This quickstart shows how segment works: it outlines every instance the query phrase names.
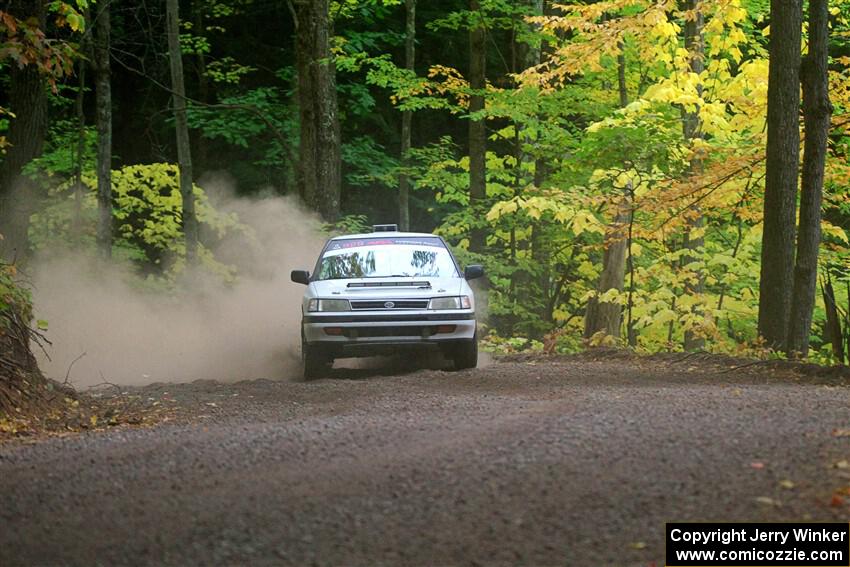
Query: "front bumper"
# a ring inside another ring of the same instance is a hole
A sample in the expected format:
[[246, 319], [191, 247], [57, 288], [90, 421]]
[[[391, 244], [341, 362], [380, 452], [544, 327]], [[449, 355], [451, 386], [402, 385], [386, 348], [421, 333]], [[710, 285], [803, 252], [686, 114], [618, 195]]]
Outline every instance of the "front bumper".
[[302, 318], [302, 329], [306, 342], [311, 345], [319, 345], [337, 356], [349, 355], [353, 356], [364, 355], [391, 350], [375, 347], [436, 346], [445, 343], [473, 340], [477, 326], [474, 312], [465, 310], [449, 311], [421, 311], [389, 314], [381, 312], [310, 313]]

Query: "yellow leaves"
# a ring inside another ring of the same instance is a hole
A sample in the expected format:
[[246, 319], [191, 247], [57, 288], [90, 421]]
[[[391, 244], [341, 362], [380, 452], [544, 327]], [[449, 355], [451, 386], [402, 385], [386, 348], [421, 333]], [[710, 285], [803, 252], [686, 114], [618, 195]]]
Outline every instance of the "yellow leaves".
[[598, 275], [598, 270], [594, 264], [595, 263], [585, 260], [579, 264], [578, 269], [575, 271], [578, 275], [590, 281], [594, 280]]
[[536, 198], [532, 198], [525, 202], [524, 210], [532, 219], [539, 220], [546, 209], [545, 203]]
[[673, 22], [668, 20], [658, 21], [651, 31], [657, 38], [666, 39], [672, 39], [677, 37], [681, 28]]
[[823, 234], [839, 240], [846, 244], [850, 244], [847, 234], [843, 228], [834, 225], [826, 220], [822, 220], [821, 225], [821, 229]]
[[628, 298], [627, 292], [622, 291], [612, 288], [601, 294], [597, 294], [597, 301], [600, 303], [608, 303], [613, 304], [626, 305]]
[[642, 255], [644, 248], [640, 243], [633, 241], [631, 245], [631, 255], [636, 258], [640, 257]]
[[605, 228], [591, 212], [584, 210], [578, 210], [575, 214], [572, 220], [571, 227], [575, 235], [578, 235], [584, 232], [588, 232], [600, 234], [605, 234]]
[[449, 95], [455, 98], [458, 107], [464, 107], [468, 106], [469, 98], [469, 83], [457, 69], [443, 65], [434, 65], [429, 68], [427, 76], [432, 81], [423, 86], [422, 90], [425, 94], [444, 97]]
[[678, 314], [674, 310], [670, 309], [664, 309], [655, 313], [655, 314], [652, 318], [652, 322], [658, 324], [662, 325], [678, 319]]
[[0, 433], [15, 434], [18, 430], [18, 425], [14, 421], [4, 418], [0, 419]]
[[588, 346], [594, 347], [598, 347], [603, 346], [610, 347], [617, 346], [618, 340], [614, 337], [607, 334], [603, 331], [599, 331], [589, 338], [587, 342]]
[[521, 211], [528, 215], [531, 219], [538, 220], [548, 213], [554, 221], [566, 225], [577, 235], [587, 232], [599, 234], [605, 234], [605, 225], [599, 221], [591, 211], [566, 204], [556, 197], [543, 195], [545, 196], [517, 197], [495, 203], [487, 213], [486, 218], [489, 222], [495, 222], [503, 216], [515, 214]]
[[738, 47], [732, 47], [729, 51], [733, 58], [736, 62], [740, 62], [743, 57], [742, 53]]
[[702, 123], [702, 132], [720, 137], [722, 139], [728, 139], [730, 133], [730, 127], [729, 116], [727, 112], [726, 105], [723, 101], [713, 101], [715, 102], [704, 103], [699, 109], [699, 116]]
[[514, 213], [519, 209], [521, 198], [517, 197], [508, 201], [503, 201], [495, 203], [487, 214], [486, 219], [487, 221], [492, 222], [497, 220], [504, 215]]
[[[538, 26], [546, 33], [571, 37], [567, 41], [558, 46], [546, 62], [522, 74], [521, 81], [525, 84], [537, 84], [551, 88], [556, 85], [562, 85], [571, 77], [590, 71], [601, 71], [605, 63], [621, 51], [622, 42], [627, 39], [636, 43], [638, 56], [647, 63], [670, 59], [670, 53], [676, 49], [681, 28], [677, 23], [678, 9], [674, 0], [663, 0], [656, 2], [623, 0], [586, 4], [572, 3], [556, 4], [556, 15], [527, 18], [528, 22]], [[611, 14], [621, 14], [612, 19]]]
[[599, 131], [610, 124], [610, 119], [607, 118], [603, 120], [595, 122], [591, 124], [586, 128], [586, 132], [590, 133], [594, 133]]
[[529, 198], [515, 197], [509, 200], [497, 202], [491, 208], [486, 217], [488, 221], [492, 222], [505, 215], [516, 213], [520, 209], [534, 219], [540, 219], [545, 212], [553, 212], [557, 213], [562, 208], [555, 200], [544, 197], [535, 196]]
[[644, 95], [645, 100], [652, 102], [684, 106], [688, 112], [692, 112], [700, 106], [705, 104], [704, 100], [700, 93], [702, 85], [702, 80], [700, 76], [691, 72], [685, 72], [676, 74], [649, 87]]
[[552, 314], [553, 320], [559, 322], [564, 322], [570, 320], [571, 314], [567, 310], [563, 309], [555, 309]]

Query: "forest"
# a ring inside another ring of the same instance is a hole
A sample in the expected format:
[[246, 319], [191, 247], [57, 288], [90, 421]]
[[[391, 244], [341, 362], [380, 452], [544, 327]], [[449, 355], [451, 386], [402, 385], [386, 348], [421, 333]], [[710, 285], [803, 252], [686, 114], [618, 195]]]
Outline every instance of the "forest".
[[483, 264], [487, 271], [487, 324], [481, 343], [497, 353], [530, 350], [569, 353], [591, 346], [628, 347], [639, 352], [706, 351], [752, 357], [806, 358], [821, 364], [846, 363], [850, 347], [850, 0], [618, 0], [563, 2], [528, 0], [6, 0], [0, 3], [0, 250], [0, 313], [5, 329], [27, 320], [22, 336], [37, 333], [51, 321], [32, 321], [27, 271], [32, 258], [69, 251], [129, 266], [146, 294], [180, 294], [190, 271], [206, 271], [231, 286], [242, 276], [239, 263], [216, 252], [231, 235], [252, 230], [237, 214], [219, 209], [210, 186], [224, 178], [237, 197], [286, 196], [300, 201], [327, 233], [364, 231], [374, 223], [398, 223], [401, 229], [443, 235], [463, 264]]

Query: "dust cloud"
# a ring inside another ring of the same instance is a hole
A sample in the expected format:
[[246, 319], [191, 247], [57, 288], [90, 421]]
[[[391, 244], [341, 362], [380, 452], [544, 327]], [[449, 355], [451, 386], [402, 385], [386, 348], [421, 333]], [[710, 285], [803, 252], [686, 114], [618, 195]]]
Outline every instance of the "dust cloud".
[[290, 281], [289, 274], [291, 269], [312, 269], [323, 242], [318, 221], [293, 200], [279, 196], [253, 199], [229, 198], [226, 180], [200, 182], [219, 210], [234, 212], [256, 234], [252, 241], [228, 239], [214, 251], [225, 263], [237, 265], [240, 269], [238, 282], [226, 286], [210, 276], [196, 275], [184, 279], [179, 293], [171, 294], [146, 290], [126, 267], [107, 265], [70, 253], [36, 258], [31, 269], [36, 316], [49, 322], [47, 356], [39, 352], [41, 369], [50, 377], [63, 382], [67, 374], [74, 387], [92, 386], [105, 381], [122, 385], [207, 379], [229, 381], [259, 378], [284, 379], [297, 377], [300, 336], [300, 307], [303, 287]]

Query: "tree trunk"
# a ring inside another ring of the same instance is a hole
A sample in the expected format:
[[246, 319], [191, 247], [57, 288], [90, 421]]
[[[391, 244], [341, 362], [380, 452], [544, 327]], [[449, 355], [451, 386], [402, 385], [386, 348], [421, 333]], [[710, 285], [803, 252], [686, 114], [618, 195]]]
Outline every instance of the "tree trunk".
[[[47, 96], [45, 82], [34, 64], [22, 68], [12, 62], [9, 66], [10, 81], [8, 87], [9, 110], [16, 116], [10, 120], [7, 141], [9, 146], [0, 168], [0, 233], [4, 238], [0, 242], [0, 257], [10, 262], [24, 258], [29, 250], [28, 230], [37, 188], [29, 179], [21, 176], [22, 168], [32, 160], [41, 155], [47, 130]], [[45, 17], [44, 2], [40, 0], [14, 0], [8, 4], [7, 11], [12, 15], [22, 20], [37, 18], [41, 29], [45, 29]]]
[[844, 337], [842, 332], [840, 316], [837, 305], [834, 290], [831, 280], [828, 275], [826, 281], [822, 281], [822, 291], [824, 302], [826, 316], [825, 333], [825, 337], [832, 345], [833, 354], [839, 363], [843, 363], [845, 355], [844, 346]]
[[[198, 130], [193, 141], [193, 174], [200, 178], [207, 169], [209, 162], [209, 145], [202, 131]], [[196, 56], [198, 88], [198, 100], [203, 103], [212, 103], [210, 81], [207, 75], [206, 57], [204, 53], [199, 50]], [[205, 0], [194, 0], [192, 5], [193, 11], [193, 24], [195, 32], [199, 34], [203, 32], [205, 24], [204, 18]]]
[[[684, 30], [685, 36], [685, 47], [689, 55], [691, 72], [698, 75], [703, 72], [705, 52], [703, 38], [703, 14], [699, 8], [700, 0], [687, 0], [685, 9], [693, 12], [693, 18], [686, 21]], [[683, 242], [684, 247], [689, 253], [683, 257], [683, 264], [686, 266], [699, 261], [704, 246], [703, 229], [703, 217], [698, 206], [695, 206], [690, 214]], [[692, 146], [694, 141], [702, 138], [702, 126], [698, 107], [692, 112], [683, 111], [683, 133], [685, 141]], [[702, 268], [697, 268], [692, 278], [688, 278], [685, 284], [685, 292], [690, 295], [699, 297], [704, 293], [705, 277]], [[684, 350], [702, 350], [705, 345], [705, 340], [700, 334], [686, 329], [684, 335]], [[702, 172], [702, 161], [698, 153], [694, 153], [689, 164], [689, 175], [694, 176]], [[702, 309], [698, 305], [694, 309], [698, 315], [703, 316]], [[702, 96], [702, 84], [697, 86], [698, 95]]]
[[[405, 63], [405, 68], [411, 72], [415, 71], [415, 34], [416, 30], [415, 19], [416, 0], [405, 0], [406, 20]], [[399, 225], [402, 232], [410, 229], [409, 208], [409, 193], [410, 185], [408, 176], [404, 171], [399, 177]], [[411, 145], [412, 111], [404, 111], [402, 115], [401, 154], [401, 163], [403, 168], [408, 165], [408, 155]]]
[[312, 54], [315, 34], [311, 0], [296, 3], [296, 64], [300, 130], [299, 153], [297, 180], [299, 195], [304, 203], [314, 210], [318, 210], [318, 182], [316, 174], [318, 167], [317, 144], [318, 146], [317, 122], [314, 95], [316, 89], [314, 85], [315, 79], [312, 67], [313, 58]]
[[808, 353], [810, 331], [817, 284], [818, 253], [821, 237], [821, 218], [822, 194], [828, 134], [832, 109], [828, 91], [828, 0], [809, 0], [808, 53], [803, 62], [801, 73], [803, 96], [803, 117], [805, 130], [804, 151], [802, 170], [800, 212], [795, 272], [786, 350], [789, 357], [806, 357]]
[[[619, 204], [613, 223], [607, 226], [605, 238], [605, 249], [603, 255], [603, 267], [597, 286], [597, 294], [601, 295], [613, 288], [622, 293], [624, 286], [628, 239], [626, 234], [629, 220], [628, 200], [625, 196]], [[598, 297], [593, 297], [588, 301], [585, 317], [584, 337], [589, 339], [599, 332], [614, 338], [620, 338], [622, 319], [622, 307], [620, 303], [614, 302], [600, 302]]]
[[176, 131], [180, 189], [182, 200], [182, 217], [186, 248], [186, 263], [190, 266], [197, 263], [198, 229], [194, 203], [192, 163], [186, 105], [186, 100], [182, 58], [179, 35], [179, 0], [167, 0], [167, 20], [169, 55]]
[[[484, 213], [482, 209], [486, 198], [486, 120], [482, 118], [469, 120], [469, 175], [470, 179], [469, 200], [472, 226], [469, 247], [470, 251], [482, 253], [486, 243], [486, 229], [478, 224]], [[485, 108], [484, 90], [486, 85], [486, 30], [480, 10], [479, 0], [470, 0], [470, 10], [473, 21], [469, 33], [470, 60], [469, 81], [473, 93], [469, 101], [469, 114], [481, 111]]]
[[[615, 339], [621, 337], [622, 305], [616, 302], [599, 302], [598, 296], [612, 289], [623, 292], [625, 275], [628, 239], [625, 231], [631, 214], [628, 193], [625, 193], [617, 207], [613, 221], [607, 228], [605, 237], [603, 259], [603, 268], [597, 284], [597, 296], [590, 298], [587, 305], [585, 315], [584, 337], [588, 339], [601, 332]], [[625, 57], [622, 42], [617, 60], [618, 78], [618, 91], [620, 107], [624, 108], [628, 103], [628, 95], [625, 77]]]
[[767, 124], [766, 168], [763, 237], [761, 260], [758, 331], [768, 347], [783, 348], [786, 341], [793, 283], [797, 182], [799, 159], [799, 127], [801, 43], [802, 10], [800, 0], [771, 0]]
[[300, 0], [295, 2], [298, 93], [300, 120], [300, 136], [298, 178], [300, 196], [309, 207], [319, 212], [326, 221], [333, 222], [339, 217], [341, 178], [340, 128], [338, 116], [335, 69], [330, 48], [331, 29], [328, 0]]
[[97, 247], [100, 257], [107, 258], [111, 257], [112, 241], [112, 198], [111, 175], [112, 143], [112, 107], [111, 84], [110, 45], [111, 24], [109, 3], [96, 6], [94, 63], [96, 90], [96, 127], [98, 135], [97, 154], [97, 200], [98, 206]]
[[[519, 196], [524, 193], [526, 185], [526, 165], [531, 165], [535, 173], [531, 183], [537, 181], [535, 157], [525, 151], [525, 146], [535, 144], [538, 134], [527, 131], [523, 120], [515, 120], [514, 125], [515, 132], [514, 141], [514, 155], [516, 162], [514, 169], [514, 195]], [[518, 257], [528, 254], [535, 236], [533, 231], [530, 239], [525, 241], [517, 238], [516, 226], [512, 226], [510, 234], [510, 248], [511, 264], [514, 269], [511, 279], [510, 296], [511, 302], [517, 302], [521, 294], [536, 293], [528, 287], [531, 282], [531, 274], [527, 268], [517, 269]], [[543, 46], [536, 46], [517, 41], [516, 27], [522, 23], [518, 16], [514, 19], [514, 32], [511, 39], [511, 72], [516, 74], [540, 64]], [[532, 16], [543, 16], [544, 0], [525, 0]], [[519, 320], [518, 316], [512, 315], [509, 320], [513, 333], [513, 327]], [[539, 25], [533, 28], [539, 31]]]
[[617, 59], [618, 79], [618, 88], [620, 107], [623, 108], [628, 105], [628, 96], [625, 73], [626, 71], [625, 60], [624, 45], [623, 41], [620, 41], [619, 46], [620, 48]]
[[[538, 289], [536, 293], [540, 298], [540, 309], [539, 314], [541, 321], [549, 323], [549, 313], [546, 306], [550, 303], [551, 291], [551, 283], [553, 279], [550, 262], [550, 249], [547, 245], [542, 223], [533, 223], [531, 229], [531, 256], [533, 263], [539, 271], [536, 275]], [[543, 158], [535, 159], [534, 186], [539, 189], [543, 187], [549, 173], [548, 165]], [[536, 291], [532, 289], [532, 294]]]
[[[86, 70], [88, 63], [82, 58], [77, 62], [78, 90], [75, 100], [75, 115], [77, 123], [77, 141], [74, 156], [74, 209], [71, 224], [71, 239], [75, 247], [80, 246], [83, 226], [82, 217], [82, 206], [85, 189], [83, 181], [83, 164], [85, 149], [86, 128], [84, 107], [86, 83]], [[86, 13], [87, 26], [90, 21]]]
[[[629, 278], [629, 286], [627, 296], [626, 312], [627, 312], [626, 332], [628, 345], [633, 348], [637, 346], [637, 334], [635, 326], [634, 313], [635, 273], [635, 268], [634, 259], [632, 251], [632, 245], [634, 238], [634, 211], [632, 210], [629, 215], [626, 247], [627, 253], [627, 267]], [[628, 192], [630, 204], [634, 202], [634, 189], [629, 182]]]

